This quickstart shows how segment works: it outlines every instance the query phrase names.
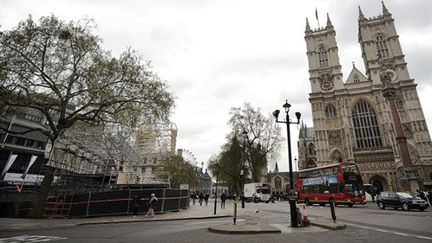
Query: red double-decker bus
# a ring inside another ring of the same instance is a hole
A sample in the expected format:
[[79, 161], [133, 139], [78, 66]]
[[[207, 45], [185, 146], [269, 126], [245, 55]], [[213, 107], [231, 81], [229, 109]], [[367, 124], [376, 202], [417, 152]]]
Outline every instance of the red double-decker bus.
[[308, 205], [311, 205], [315, 203], [322, 205], [333, 201], [337, 204], [344, 204], [351, 207], [355, 204], [366, 204], [366, 200], [363, 186], [363, 182], [357, 164], [350, 162], [345, 162], [302, 170], [298, 172], [297, 186], [298, 200], [299, 202], [303, 202]]

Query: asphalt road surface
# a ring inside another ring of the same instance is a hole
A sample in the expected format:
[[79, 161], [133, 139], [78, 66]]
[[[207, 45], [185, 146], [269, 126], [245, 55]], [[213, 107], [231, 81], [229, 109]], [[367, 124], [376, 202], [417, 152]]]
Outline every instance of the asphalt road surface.
[[[331, 243], [340, 242], [346, 243], [367, 242], [390, 242], [394, 243], [421, 242], [432, 242], [432, 212], [429, 208], [424, 212], [414, 211], [406, 212], [390, 209], [383, 210], [379, 209], [373, 204], [349, 208], [341, 206], [336, 208], [337, 220], [347, 223], [347, 228], [343, 230], [331, 231], [315, 227], [294, 229], [289, 227], [289, 206], [286, 202], [278, 203], [260, 204], [249, 203], [245, 206], [255, 208], [261, 213], [238, 218], [238, 223], [266, 223], [282, 229], [282, 234], [236, 235], [210, 233], [208, 227], [214, 225], [232, 223], [232, 218], [167, 221], [114, 224], [90, 225], [58, 228], [30, 229], [0, 231], [0, 243], [25, 242], [60, 242], [64, 243], [71, 242], [128, 242], [170, 242], [179, 243], [188, 242], [199, 243], [210, 242], [214, 243], [227, 242], [245, 243], [264, 242], [327, 242]], [[308, 217], [318, 219], [331, 218], [329, 207], [312, 206], [306, 208]], [[227, 207], [231, 206], [230, 202]]]

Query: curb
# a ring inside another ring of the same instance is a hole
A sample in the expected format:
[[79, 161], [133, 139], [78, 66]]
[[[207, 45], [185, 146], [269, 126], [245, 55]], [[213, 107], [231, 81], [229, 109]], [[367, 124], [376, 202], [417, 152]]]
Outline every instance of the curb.
[[336, 223], [329, 221], [322, 221], [318, 220], [316, 221], [310, 221], [310, 224], [316, 226], [327, 229], [332, 230], [339, 230], [346, 229], [346, 224], [338, 222]]
[[249, 225], [234, 225], [231, 224], [227, 225], [221, 225], [209, 227], [209, 231], [214, 233], [227, 234], [262, 234], [277, 233], [281, 233], [281, 230], [279, 229], [274, 228], [268, 225], [259, 226]]
[[196, 217], [179, 218], [175, 218], [157, 219], [158, 218], [150, 219], [143, 219], [133, 220], [113, 221], [104, 221], [90, 222], [76, 223], [76, 225], [88, 225], [107, 224], [113, 224], [132, 223], [146, 222], [161, 221], [169, 221], [186, 220], [203, 219], [218, 218], [233, 217], [230, 215], [222, 215], [220, 216], [216, 216]]

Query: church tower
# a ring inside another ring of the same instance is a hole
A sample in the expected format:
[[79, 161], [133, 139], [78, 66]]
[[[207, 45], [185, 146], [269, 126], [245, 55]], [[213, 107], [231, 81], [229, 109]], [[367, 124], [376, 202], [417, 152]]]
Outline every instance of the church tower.
[[[392, 83], [396, 90], [396, 99], [397, 109], [401, 120], [402, 126], [403, 134], [407, 139], [410, 157], [413, 164], [420, 168], [420, 172], [424, 178], [432, 179], [432, 173], [430, 169], [431, 163], [432, 148], [430, 136], [416, 88], [417, 84], [410, 77], [407, 66], [396, 29], [392, 15], [388, 10], [383, 1], [382, 6], [382, 14], [371, 18], [365, 18], [359, 6], [359, 20], [358, 18], [359, 31], [358, 40], [360, 44], [362, 52], [362, 57], [365, 65], [366, 75], [373, 81], [373, 86], [381, 86], [379, 74], [380, 64], [377, 59], [379, 55], [386, 69], [390, 71]], [[391, 120], [387, 120], [383, 125], [384, 129], [391, 132], [390, 144], [394, 144], [394, 128]], [[393, 149], [397, 169], [402, 166], [399, 151], [394, 145]], [[384, 102], [383, 111], [385, 116], [389, 116], [389, 110], [388, 105]]]
[[319, 92], [333, 92], [343, 88], [341, 66], [339, 62], [338, 49], [336, 38], [336, 33], [327, 13], [327, 23], [325, 27], [320, 28], [313, 30], [310, 27], [308, 20], [306, 18], [306, 27], [305, 36], [309, 66], [309, 70], [312, 93]]
[[334, 157], [337, 161], [341, 161], [343, 157], [339, 148], [335, 149], [330, 145], [334, 143], [342, 146], [341, 139], [343, 124], [339, 120], [335, 119], [338, 115], [336, 111], [340, 108], [340, 104], [334, 100], [335, 95], [344, 90], [343, 77], [339, 61], [338, 50], [336, 39], [336, 33], [328, 14], [327, 15], [327, 22], [325, 27], [315, 29], [311, 29], [307, 18], [306, 21], [305, 39], [306, 43], [311, 89], [310, 100], [312, 108], [315, 139], [315, 145], [317, 148], [315, 157], [317, 161], [328, 163], [332, 161], [330, 157]]
[[372, 184], [379, 190], [401, 190], [401, 170], [403, 166], [395, 133], [395, 126], [389, 103], [382, 95], [383, 85], [380, 78], [381, 66], [384, 66], [391, 78], [391, 83], [395, 93], [395, 103], [412, 163], [418, 170], [419, 176], [426, 188], [432, 188], [432, 143], [416, 89], [417, 84], [410, 78], [406, 63], [392, 15], [382, 2], [382, 14], [374, 17], [366, 18], [359, 6], [358, 29], [358, 39], [366, 73], [359, 71], [353, 63], [351, 71], [347, 79], [343, 80], [338, 54], [335, 30], [327, 14], [327, 25], [322, 28], [312, 29], [306, 19], [305, 39], [309, 66], [309, 78], [311, 86], [311, 92], [309, 98], [311, 104], [313, 120], [313, 137], [306, 142], [305, 132], [300, 132], [299, 152], [305, 153], [304, 157], [300, 155], [302, 168], [307, 168], [307, 148], [302, 146], [313, 144], [316, 153], [314, 157], [317, 166], [344, 161], [355, 161], [359, 166], [364, 182]]

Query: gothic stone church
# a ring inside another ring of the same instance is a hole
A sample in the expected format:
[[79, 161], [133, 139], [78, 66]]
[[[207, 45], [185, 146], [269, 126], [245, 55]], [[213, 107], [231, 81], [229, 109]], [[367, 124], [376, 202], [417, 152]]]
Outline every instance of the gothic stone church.
[[379, 190], [387, 190], [398, 191], [403, 190], [397, 172], [402, 164], [396, 144], [394, 126], [388, 102], [382, 95], [381, 91], [383, 86], [380, 80], [380, 65], [377, 54], [381, 55], [381, 59], [390, 69], [392, 74], [391, 81], [396, 91], [396, 106], [401, 120], [403, 133], [408, 144], [409, 155], [414, 166], [418, 168], [420, 180], [426, 188], [432, 188], [432, 147], [431, 140], [416, 88], [416, 84], [409, 74], [392, 16], [383, 3], [382, 8], [382, 14], [375, 17], [366, 18], [359, 7], [358, 27], [359, 31], [358, 38], [365, 67], [366, 75], [359, 71], [354, 65], [347, 79], [343, 78], [339, 61], [335, 30], [328, 16], [326, 26], [322, 28], [312, 30], [306, 18], [305, 38], [307, 49], [311, 89], [309, 99], [311, 104], [313, 117], [313, 128], [302, 125], [299, 137], [299, 169], [307, 168], [344, 161], [354, 161], [359, 165], [364, 182], [372, 184]]

